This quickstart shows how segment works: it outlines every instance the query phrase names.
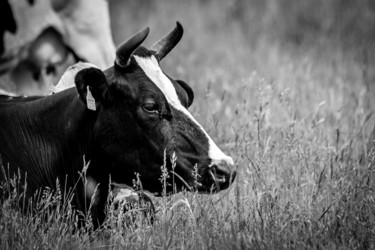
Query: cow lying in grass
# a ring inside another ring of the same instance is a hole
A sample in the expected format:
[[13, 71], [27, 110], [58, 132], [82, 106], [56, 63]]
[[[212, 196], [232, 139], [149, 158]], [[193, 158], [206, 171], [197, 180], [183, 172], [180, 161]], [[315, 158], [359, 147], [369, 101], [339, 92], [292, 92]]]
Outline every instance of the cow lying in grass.
[[[159, 63], [175, 46], [181, 39], [183, 32], [182, 26], [178, 22], [176, 27], [149, 50], [140, 45], [148, 35], [149, 29], [145, 28], [117, 48], [115, 65], [103, 71], [95, 67], [84, 68], [76, 73], [74, 79], [75, 87], [44, 97], [22, 97], [0, 96], [0, 151], [5, 165], [9, 166], [9, 176], [19, 171], [23, 179], [27, 178], [27, 196], [31, 197], [36, 190], [45, 187], [54, 188], [58, 179], [62, 190], [74, 190], [73, 206], [86, 213], [92, 198], [96, 201], [89, 207], [95, 228], [102, 224], [105, 217], [104, 210], [107, 199], [109, 182], [116, 186], [130, 185], [137, 174], [144, 190], [158, 195], [167, 192], [195, 189], [204, 193], [216, 192], [229, 187], [237, 173], [232, 169], [234, 163], [232, 158], [223, 153], [187, 109], [192, 104], [194, 96], [192, 90], [185, 82], [172, 79], [161, 70]], [[173, 185], [165, 186], [165, 191], [159, 178], [163, 175], [175, 176]], [[86, 177], [84, 181], [80, 175], [85, 160], [91, 162], [85, 173]], [[4, 180], [6, 176], [0, 171], [0, 179]], [[169, 160], [173, 156], [173, 165]]]

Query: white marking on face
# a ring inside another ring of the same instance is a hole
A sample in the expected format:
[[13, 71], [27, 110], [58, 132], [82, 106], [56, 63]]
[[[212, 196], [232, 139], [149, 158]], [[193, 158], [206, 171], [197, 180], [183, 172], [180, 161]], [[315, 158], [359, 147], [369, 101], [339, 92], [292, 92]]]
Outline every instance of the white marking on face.
[[223, 163], [233, 166], [234, 164], [233, 159], [222, 152], [199, 123], [197, 122], [191, 114], [181, 103], [179, 99], [175, 88], [170, 80], [162, 71], [155, 57], [153, 56], [146, 58], [145, 57], [133, 56], [138, 64], [143, 70], [144, 72], [150, 79], [162, 92], [165, 96], [169, 104], [173, 106], [176, 109], [180, 111], [190, 118], [201, 130], [206, 136], [208, 140], [209, 144], [209, 157], [212, 161], [210, 165], [211, 166], [216, 164], [220, 165]]

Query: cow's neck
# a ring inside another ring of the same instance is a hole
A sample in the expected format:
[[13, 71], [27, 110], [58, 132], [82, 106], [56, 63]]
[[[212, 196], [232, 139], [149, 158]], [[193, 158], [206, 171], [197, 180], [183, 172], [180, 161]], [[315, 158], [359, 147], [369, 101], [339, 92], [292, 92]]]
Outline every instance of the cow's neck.
[[[20, 100], [10, 101], [6, 104], [0, 102], [0, 118], [5, 112], [9, 121], [8, 127], [6, 131], [1, 131], [4, 127], [0, 126], [0, 134], [6, 143], [0, 144], [0, 153], [4, 154], [6, 159], [17, 159], [13, 164], [18, 166], [22, 169], [28, 171], [28, 182], [33, 182], [31, 185], [36, 187], [41, 186], [54, 186], [57, 177], [65, 176], [69, 174], [69, 180], [73, 182], [77, 181], [79, 177], [78, 172], [83, 170], [83, 156], [89, 162], [94, 148], [92, 137], [92, 131], [95, 121], [95, 113], [87, 110], [85, 106], [78, 97], [78, 93], [74, 88], [54, 95], [36, 100], [23, 102]], [[17, 142], [16, 138], [23, 138]], [[22, 133], [21, 137], [16, 133]], [[22, 156], [16, 154], [21, 154], [25, 152]]]

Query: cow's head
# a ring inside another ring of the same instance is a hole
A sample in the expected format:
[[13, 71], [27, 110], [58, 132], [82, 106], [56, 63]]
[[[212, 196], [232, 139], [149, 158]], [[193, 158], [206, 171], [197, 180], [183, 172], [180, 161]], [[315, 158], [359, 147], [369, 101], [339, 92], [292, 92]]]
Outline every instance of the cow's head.
[[[175, 28], [149, 50], [140, 46], [149, 33], [149, 28], [145, 28], [118, 47], [114, 66], [104, 71], [93, 67], [80, 70], [75, 77], [75, 82], [81, 99], [92, 112], [97, 112], [97, 120], [93, 130], [100, 153], [100, 161], [109, 167], [113, 182], [131, 185], [136, 173], [139, 173], [143, 188], [151, 192], [160, 193], [162, 189], [161, 178], [162, 173], [161, 166], [166, 162], [170, 178], [166, 180], [171, 184], [173, 178], [178, 191], [184, 188], [195, 187], [202, 192], [216, 191], [227, 188], [233, 180], [236, 173], [232, 168], [234, 164], [233, 159], [222, 152], [188, 110], [193, 101], [194, 95], [189, 85], [182, 81], [172, 79], [161, 70], [159, 63], [175, 46], [182, 37], [183, 29], [179, 22]], [[177, 158], [176, 165], [172, 165], [170, 159], [174, 152]]]

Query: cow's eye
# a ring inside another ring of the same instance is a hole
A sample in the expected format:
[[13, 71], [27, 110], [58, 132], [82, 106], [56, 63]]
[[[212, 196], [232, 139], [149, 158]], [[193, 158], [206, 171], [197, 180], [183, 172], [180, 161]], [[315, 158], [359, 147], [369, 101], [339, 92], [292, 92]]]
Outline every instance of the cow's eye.
[[151, 113], [157, 113], [159, 112], [159, 108], [157, 104], [154, 102], [147, 102], [143, 104], [143, 108], [146, 112]]

